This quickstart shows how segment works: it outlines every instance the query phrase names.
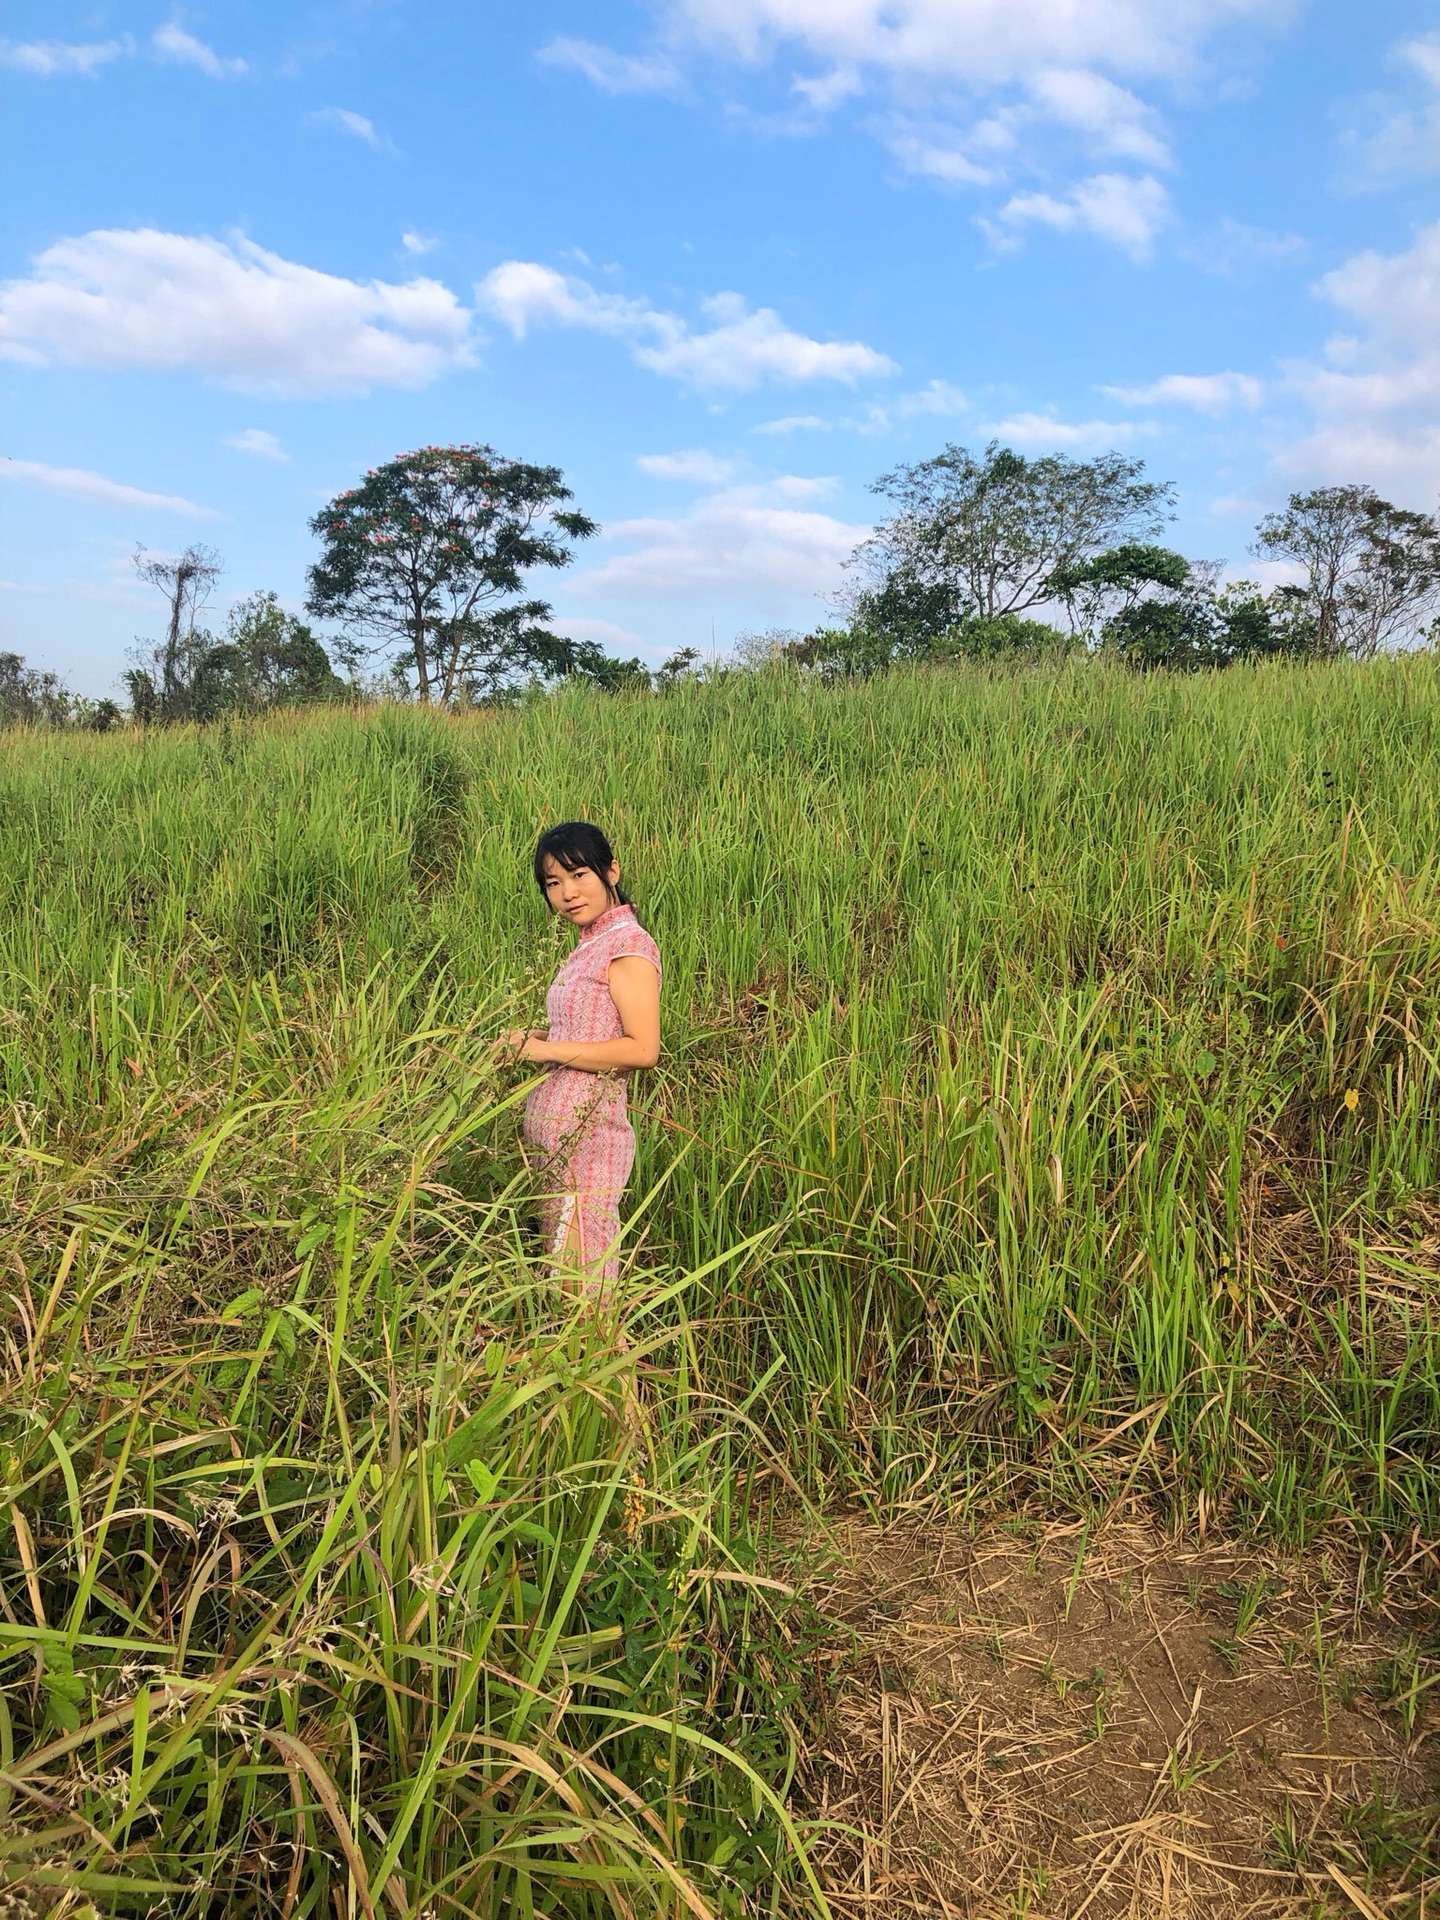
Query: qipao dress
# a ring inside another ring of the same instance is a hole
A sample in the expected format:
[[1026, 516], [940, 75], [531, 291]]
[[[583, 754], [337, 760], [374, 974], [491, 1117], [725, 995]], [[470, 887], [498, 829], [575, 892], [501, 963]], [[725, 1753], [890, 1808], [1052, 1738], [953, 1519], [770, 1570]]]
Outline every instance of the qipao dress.
[[[577, 1217], [581, 1264], [602, 1284], [618, 1277], [617, 1241], [622, 1197], [635, 1159], [635, 1136], [627, 1115], [626, 1075], [622, 1070], [596, 1073], [552, 1064], [527, 1099], [522, 1130], [538, 1164], [541, 1223], [552, 1258], [558, 1261]], [[607, 909], [581, 931], [577, 944], [552, 983], [547, 996], [548, 1038], [553, 1042], [603, 1042], [623, 1038], [623, 1025], [609, 990], [609, 967], [614, 960], [635, 954], [662, 971], [656, 941], [640, 926], [632, 906], [621, 904]]]

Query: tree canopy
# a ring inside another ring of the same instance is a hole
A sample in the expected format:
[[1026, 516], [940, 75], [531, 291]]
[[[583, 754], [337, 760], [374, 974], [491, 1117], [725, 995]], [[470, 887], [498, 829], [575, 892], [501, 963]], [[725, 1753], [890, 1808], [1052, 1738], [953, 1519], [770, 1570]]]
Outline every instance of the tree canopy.
[[598, 531], [594, 521], [565, 505], [572, 497], [559, 468], [506, 459], [486, 445], [424, 447], [383, 464], [316, 514], [309, 525], [322, 543], [322, 554], [310, 570], [307, 606], [314, 615], [340, 622], [351, 662], [386, 656], [422, 702], [497, 699], [526, 681], [582, 673], [601, 681], [629, 672], [635, 663], [612, 662], [596, 647], [571, 641], [550, 628], [551, 608], [544, 600], [522, 597], [527, 575], [538, 568], [563, 568], [572, 559], [574, 544]]
[[1091, 635], [1099, 632], [1111, 621], [1157, 591], [1179, 592], [1191, 581], [1191, 563], [1175, 551], [1151, 543], [1126, 542], [1076, 563], [1062, 564], [1053, 571], [1048, 582], [1052, 597], [1067, 607], [1074, 629]]
[[198, 705], [211, 711], [259, 710], [345, 699], [347, 684], [334, 672], [327, 653], [310, 626], [283, 608], [274, 592], [259, 591], [238, 603], [229, 614], [225, 638], [211, 643], [199, 667]]
[[1171, 512], [1173, 485], [1144, 478], [1144, 463], [1112, 452], [1082, 462], [1061, 454], [1029, 458], [992, 440], [979, 457], [952, 443], [934, 458], [881, 475], [872, 489], [895, 503], [896, 511], [856, 553], [868, 580], [853, 600], [854, 625], [894, 634], [899, 651], [917, 651], [917, 642], [967, 619], [989, 620], [1023, 613], [1055, 600], [1054, 578], [1067, 575], [1117, 543], [1152, 538]]
[[1440, 524], [1434, 516], [1395, 506], [1366, 485], [1347, 485], [1291, 494], [1284, 510], [1264, 516], [1254, 545], [1257, 556], [1289, 561], [1305, 570], [1305, 582], [1298, 590], [1314, 624], [1319, 653], [1365, 659], [1390, 645], [1420, 637], [1440, 607]]

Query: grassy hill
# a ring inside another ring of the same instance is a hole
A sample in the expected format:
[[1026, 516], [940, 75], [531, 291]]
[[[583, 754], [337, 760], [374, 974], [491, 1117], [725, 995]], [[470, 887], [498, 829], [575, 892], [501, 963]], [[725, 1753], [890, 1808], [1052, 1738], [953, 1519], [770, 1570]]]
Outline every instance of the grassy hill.
[[[0, 1132], [8, 1367], [0, 1410], [0, 1881], [70, 1911], [319, 1915], [807, 1911], [820, 1905], [787, 1801], [805, 1725], [808, 1616], [776, 1586], [768, 1529], [807, 1511], [1100, 1513], [1139, 1499], [1170, 1525], [1382, 1556], [1440, 1531], [1440, 672], [1430, 656], [1367, 666], [1138, 678], [1089, 665], [1013, 676], [933, 672], [832, 691], [781, 675], [740, 676], [658, 697], [578, 695], [456, 721], [393, 708], [151, 736], [0, 735]], [[581, 814], [605, 825], [666, 960], [666, 1057], [640, 1088], [624, 1338], [579, 1321], [548, 1288], [527, 1230], [515, 1118], [526, 1080], [491, 1054], [499, 1030], [535, 1020], [562, 947], [527, 874], [539, 828]]]

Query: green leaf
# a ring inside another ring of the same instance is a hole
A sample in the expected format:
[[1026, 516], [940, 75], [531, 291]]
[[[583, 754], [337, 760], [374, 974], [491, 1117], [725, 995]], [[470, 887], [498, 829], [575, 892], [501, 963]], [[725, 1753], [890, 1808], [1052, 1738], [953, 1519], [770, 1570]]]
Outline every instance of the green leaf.
[[287, 1359], [295, 1356], [297, 1343], [294, 1325], [287, 1315], [282, 1313], [276, 1323], [274, 1333], [275, 1343], [281, 1350]]
[[297, 1257], [304, 1258], [316, 1249], [330, 1235], [331, 1229], [328, 1223], [320, 1222], [303, 1233], [295, 1248]]
[[253, 1286], [231, 1299], [222, 1310], [220, 1316], [221, 1322], [227, 1322], [247, 1317], [255, 1307], [264, 1303], [267, 1297], [265, 1289]]
[[466, 1464], [466, 1472], [479, 1502], [485, 1503], [492, 1499], [501, 1476], [498, 1470], [493, 1469], [478, 1460], [472, 1460]]
[[80, 1710], [87, 1698], [87, 1687], [83, 1677], [75, 1673], [71, 1654], [63, 1645], [46, 1643], [44, 1651], [44, 1667], [43, 1680], [49, 1719], [54, 1727], [64, 1733], [77, 1731], [80, 1725]]
[[1194, 1069], [1197, 1076], [1204, 1079], [1214, 1072], [1217, 1063], [1214, 1054], [1206, 1050], [1197, 1054], [1194, 1061]]
[[451, 1467], [459, 1468], [477, 1456], [491, 1430], [501, 1423], [514, 1404], [516, 1397], [515, 1389], [503, 1388], [496, 1386], [484, 1404], [451, 1434], [448, 1444], [448, 1460]]

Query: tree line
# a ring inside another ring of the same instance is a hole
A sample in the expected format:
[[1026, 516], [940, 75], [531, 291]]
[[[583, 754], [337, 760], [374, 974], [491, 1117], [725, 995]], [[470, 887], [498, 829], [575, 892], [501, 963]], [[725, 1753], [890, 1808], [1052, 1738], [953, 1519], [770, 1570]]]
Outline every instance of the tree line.
[[[1142, 461], [1111, 452], [1086, 461], [1059, 454], [1028, 458], [993, 441], [977, 456], [960, 445], [881, 476], [872, 487], [892, 509], [853, 556], [851, 582], [831, 621], [810, 632], [750, 636], [725, 666], [741, 669], [778, 656], [827, 678], [871, 675], [901, 661], [1040, 660], [1077, 651], [1111, 656], [1142, 670], [1195, 670], [1260, 657], [1354, 661], [1440, 637], [1440, 519], [1394, 505], [1363, 484], [1298, 492], [1256, 527], [1253, 556], [1287, 563], [1290, 579], [1266, 591], [1252, 581], [1222, 584], [1220, 562], [1193, 562], [1160, 543], [1176, 489], [1148, 478]], [[136, 551], [138, 576], [165, 596], [164, 634], [137, 642], [124, 678], [131, 718], [144, 724], [197, 723], [284, 706], [389, 697], [445, 706], [506, 703], [569, 680], [608, 689], [665, 688], [709, 669], [694, 648], [679, 649], [657, 672], [556, 631], [551, 604], [529, 593], [533, 574], [565, 567], [598, 525], [574, 508], [560, 468], [507, 459], [483, 444], [423, 447], [373, 469], [310, 520], [321, 551], [308, 573], [305, 612], [335, 629], [328, 643], [268, 591], [238, 602], [219, 635], [202, 623], [223, 568], [215, 550], [193, 545], [175, 560]], [[0, 723], [114, 725], [122, 716], [116, 702], [79, 700], [54, 676], [0, 653]]]
[[1436, 638], [1440, 606], [1440, 520], [1396, 506], [1362, 484], [1292, 493], [1283, 510], [1264, 515], [1255, 532], [1253, 557], [1287, 563], [1293, 578], [1267, 591], [1249, 580], [1222, 585], [1223, 562], [1195, 563], [1159, 542], [1165, 521], [1173, 517], [1174, 485], [1146, 479], [1143, 462], [1113, 452], [1085, 462], [1057, 454], [1030, 459], [992, 442], [979, 457], [953, 444], [935, 458], [883, 475], [874, 486], [894, 507], [856, 554], [856, 582], [845, 603], [846, 620], [791, 642], [791, 657], [834, 673], [870, 673], [895, 661], [1040, 656], [1079, 650], [1110, 655], [1142, 670], [1215, 668], [1258, 657], [1364, 660], [1386, 649]]

